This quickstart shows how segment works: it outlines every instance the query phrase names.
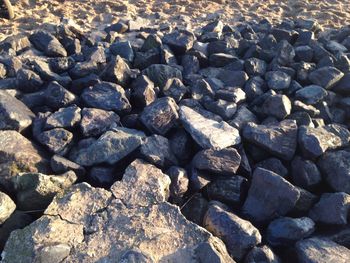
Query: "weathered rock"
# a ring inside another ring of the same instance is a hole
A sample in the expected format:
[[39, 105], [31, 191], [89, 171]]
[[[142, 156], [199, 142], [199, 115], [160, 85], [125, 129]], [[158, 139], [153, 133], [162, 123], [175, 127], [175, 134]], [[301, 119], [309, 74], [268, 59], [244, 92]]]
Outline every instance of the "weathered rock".
[[264, 169], [269, 170], [285, 178], [288, 174], [288, 170], [287, 169], [279, 159], [275, 158], [268, 158], [256, 164], [256, 167], [259, 167]]
[[225, 207], [221, 203], [217, 202], [210, 202], [208, 210], [206, 213], [203, 222], [204, 227], [215, 235], [219, 237], [223, 240], [226, 245], [228, 250], [232, 257], [236, 260], [242, 260], [246, 253], [252, 248], [261, 242], [261, 236], [258, 229], [255, 228], [250, 222], [240, 218], [236, 215], [225, 210]]
[[276, 156], [281, 158], [285, 160], [291, 160], [293, 157], [296, 149], [297, 143], [297, 131], [298, 129], [295, 120], [284, 120], [278, 124], [270, 125], [257, 125], [253, 123], [248, 123], [243, 130], [243, 137], [248, 141], [258, 146]]
[[118, 55], [122, 58], [127, 60], [127, 61], [132, 63], [134, 59], [134, 53], [130, 42], [128, 41], [124, 41], [126, 42], [116, 42], [111, 45], [109, 49], [113, 55], [118, 56]]
[[154, 82], [155, 85], [162, 89], [165, 85], [169, 78], [177, 78], [181, 80], [182, 80], [182, 74], [180, 70], [174, 67], [168, 65], [154, 64], [142, 71], [143, 74], [147, 75], [150, 79], [150, 80]]
[[250, 58], [246, 60], [245, 61], [244, 65], [246, 71], [249, 76], [262, 76], [265, 74], [267, 66], [266, 67], [266, 62], [257, 58]]
[[8, 93], [8, 92], [0, 90], [0, 130], [15, 130], [20, 132], [24, 130], [29, 127], [32, 123], [32, 121], [35, 116], [33, 112], [24, 104]]
[[216, 77], [222, 81], [226, 86], [237, 87], [243, 87], [249, 78], [247, 74], [243, 71], [234, 71], [222, 69], [222, 71], [221, 69]]
[[141, 121], [152, 133], [156, 133], [161, 135], [165, 135], [168, 131], [174, 127], [179, 117], [178, 111], [178, 107], [176, 103], [173, 98], [167, 97], [162, 98], [158, 99], [146, 107], [144, 109], [140, 116]]
[[197, 224], [198, 225], [202, 225], [204, 216], [208, 208], [208, 202], [205, 198], [204, 199], [200, 193], [196, 193], [185, 203], [181, 209], [181, 211], [187, 219]]
[[69, 171], [73, 171], [78, 176], [83, 176], [85, 173], [85, 169], [81, 166], [59, 155], [53, 155], [50, 161], [51, 170], [57, 174], [64, 173]]
[[300, 156], [296, 156], [291, 163], [291, 172], [293, 183], [298, 186], [309, 190], [320, 184], [320, 183], [322, 179], [320, 172], [317, 167], [316, 164], [309, 160], [302, 159]]
[[168, 79], [165, 85], [162, 90], [165, 96], [167, 96], [171, 97], [177, 102], [179, 102], [188, 91], [188, 88], [184, 85], [180, 79], [176, 78], [170, 78], [172, 79]]
[[296, 245], [296, 254], [299, 261], [304, 263], [323, 263], [334, 262], [345, 263], [350, 260], [350, 250], [330, 240], [326, 239], [312, 238], [299, 241]]
[[161, 60], [161, 54], [159, 49], [157, 48], [152, 48], [154, 49], [150, 49], [144, 52], [136, 52], [135, 55], [134, 64], [133, 62], [134, 67], [139, 69], [142, 70], [154, 64], [159, 64]]
[[171, 181], [170, 190], [170, 198], [176, 203], [177, 201], [181, 201], [181, 199], [187, 191], [188, 190], [189, 182], [188, 176], [186, 170], [182, 168], [176, 166], [172, 166], [167, 170], [166, 174], [170, 177]]
[[223, 121], [219, 122], [213, 120], [209, 120], [199, 113], [186, 106], [180, 106], [180, 119], [183, 125], [186, 130], [199, 145], [204, 149], [211, 148], [218, 150], [234, 145], [239, 144], [241, 140], [237, 129], [234, 128]]
[[200, 243], [195, 249], [195, 253], [200, 263], [234, 263], [236, 262], [228, 255], [226, 248], [224, 244], [214, 239], [211, 240], [206, 242], [204, 242]]
[[179, 129], [172, 133], [169, 138], [170, 144], [172, 151], [176, 157], [180, 162], [185, 163], [192, 157], [192, 153], [193, 141], [190, 135], [183, 129]]
[[175, 54], [179, 55], [183, 54], [193, 46], [194, 38], [194, 36], [190, 33], [186, 31], [174, 31], [174, 32], [167, 34], [162, 38], [162, 42], [170, 47]]
[[96, 164], [105, 163], [114, 164], [131, 153], [135, 150], [141, 145], [142, 141], [145, 137], [145, 135], [143, 132], [126, 128], [118, 127], [106, 132], [97, 140], [91, 144], [86, 147], [79, 149], [76, 155], [72, 160], [77, 163], [84, 166], [91, 166]]
[[294, 207], [300, 195], [300, 191], [287, 181], [280, 176], [270, 171], [260, 168], [254, 169], [254, 171], [250, 188], [248, 194], [248, 196], [243, 206], [243, 212], [253, 220], [258, 223], [263, 223], [267, 221], [286, 214]]
[[271, 71], [266, 73], [265, 77], [269, 88], [275, 90], [284, 90], [289, 88], [291, 80], [291, 77], [287, 74], [285, 72], [279, 71]]
[[73, 133], [70, 132], [62, 128], [55, 128], [41, 133], [38, 138], [39, 142], [44, 145], [52, 152], [56, 154], [63, 155], [68, 151], [73, 139]]
[[244, 262], [247, 263], [255, 263], [259, 262], [270, 263], [279, 263], [281, 262], [278, 256], [273, 253], [273, 251], [267, 246], [265, 245], [261, 247], [254, 247], [247, 255]]
[[74, 105], [66, 108], [62, 108], [59, 110], [50, 115], [46, 120], [44, 127], [44, 129], [63, 128], [72, 128], [78, 124], [80, 122], [81, 118], [81, 113], [80, 115], [81, 110], [80, 108]]
[[348, 73], [344, 75], [340, 80], [334, 87], [332, 90], [338, 93], [346, 95], [350, 95], [350, 73]]
[[38, 91], [42, 89], [44, 83], [41, 79], [39, 75], [38, 75], [34, 72], [30, 70], [21, 68], [23, 69], [18, 70], [16, 77], [17, 77], [17, 88], [25, 93], [29, 93]]
[[309, 74], [309, 78], [312, 83], [316, 85], [318, 85], [324, 88], [325, 89], [329, 89], [331, 88], [338, 83], [340, 79], [344, 76], [344, 73], [334, 67], [323, 67], [317, 69]]
[[140, 75], [136, 80], [132, 82], [132, 88], [131, 99], [134, 107], [141, 108], [147, 106], [157, 99], [157, 93], [153, 83], [147, 76], [143, 75]]
[[67, 106], [75, 102], [77, 98], [76, 97], [75, 95], [63, 87], [58, 83], [54, 81], [53, 80], [43, 92], [44, 102], [46, 105], [55, 109], [59, 109], [59, 108]]
[[130, 83], [131, 79], [131, 71], [128, 65], [120, 56], [115, 56], [117, 57], [113, 57], [111, 61], [107, 64], [104, 70], [100, 75], [101, 79], [106, 81], [115, 83], [120, 85], [123, 87], [125, 87]]
[[46, 81], [56, 81], [63, 86], [66, 87], [71, 83], [71, 78], [68, 76], [62, 76], [53, 72], [50, 68], [49, 64], [44, 61], [38, 60], [39, 59], [32, 61], [33, 67], [34, 65], [34, 70], [38, 73], [41, 78], [42, 79]]
[[67, 53], [65, 49], [61, 43], [51, 34], [45, 31], [41, 30], [39, 30], [29, 36], [29, 39], [32, 44], [39, 50], [43, 52], [48, 56], [59, 57], [63, 57], [67, 56]]
[[16, 205], [10, 197], [4, 193], [0, 191], [0, 225], [2, 225], [11, 215], [15, 210], [16, 209]]
[[350, 132], [344, 127], [340, 125], [334, 124], [328, 125], [315, 128], [303, 126], [299, 128], [298, 138], [298, 142], [304, 156], [308, 158], [316, 158], [320, 156], [328, 150], [331, 150], [346, 146], [349, 144], [350, 136]]
[[251, 112], [247, 107], [243, 106], [242, 106], [237, 109], [237, 111], [230, 122], [229, 120], [229, 124], [234, 127], [240, 130], [248, 123], [250, 122], [257, 123], [258, 121], [258, 120], [254, 113]]
[[223, 118], [221, 119], [227, 120], [231, 119], [233, 117], [237, 110], [237, 106], [235, 103], [224, 100], [219, 99], [217, 100], [208, 99], [206, 98], [203, 103], [204, 104], [206, 109], [207, 109], [215, 114], [216, 114]]
[[325, 98], [327, 96], [328, 92], [324, 89], [321, 87], [317, 85], [310, 85], [298, 90], [297, 90], [295, 94], [295, 98], [307, 104], [313, 105], [319, 102]]
[[261, 108], [262, 113], [266, 114], [266, 115], [275, 117], [279, 120], [282, 120], [291, 113], [291, 111], [292, 107], [291, 102], [287, 96], [285, 95], [275, 94], [277, 95], [272, 95], [267, 98], [262, 105]]

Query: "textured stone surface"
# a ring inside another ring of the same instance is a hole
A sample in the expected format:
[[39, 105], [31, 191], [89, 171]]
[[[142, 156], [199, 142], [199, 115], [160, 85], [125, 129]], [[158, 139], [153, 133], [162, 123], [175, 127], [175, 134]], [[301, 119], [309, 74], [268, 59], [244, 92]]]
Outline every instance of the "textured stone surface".
[[0, 225], [2, 225], [11, 215], [15, 210], [16, 209], [16, 205], [10, 197], [4, 193], [0, 191]]

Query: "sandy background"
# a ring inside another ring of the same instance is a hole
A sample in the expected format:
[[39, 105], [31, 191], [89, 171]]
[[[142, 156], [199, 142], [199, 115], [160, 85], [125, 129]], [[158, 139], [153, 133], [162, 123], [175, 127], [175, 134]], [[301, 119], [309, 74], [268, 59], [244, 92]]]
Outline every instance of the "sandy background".
[[143, 18], [147, 19], [144, 23], [153, 26], [168, 23], [182, 27], [196, 28], [217, 16], [221, 16], [222, 21], [233, 24], [238, 21], [255, 19], [268, 18], [273, 22], [278, 22], [285, 18], [295, 18], [299, 17], [316, 19], [326, 28], [335, 28], [350, 24], [350, 0], [281, 0], [277, 1], [269, 0], [175, 0], [114, 0], [109, 1], [95, 0], [22, 0], [13, 1], [16, 17], [14, 21], [0, 20], [0, 40], [7, 36], [21, 32], [35, 29], [39, 27], [48, 27], [53, 24], [59, 23], [61, 17], [73, 19], [77, 23], [87, 32], [122, 19], [130, 19]]

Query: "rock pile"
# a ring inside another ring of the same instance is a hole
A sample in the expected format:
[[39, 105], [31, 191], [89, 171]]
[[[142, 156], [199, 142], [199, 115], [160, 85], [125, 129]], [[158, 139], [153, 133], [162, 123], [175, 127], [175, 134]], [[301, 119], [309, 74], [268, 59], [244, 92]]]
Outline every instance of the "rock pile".
[[119, 35], [131, 30], [123, 21], [105, 28], [105, 38], [99, 40], [83, 35], [75, 26], [61, 23], [55, 32], [37, 31], [28, 36], [13, 36], [0, 43], [0, 246], [3, 262], [251, 262], [350, 262], [349, 210], [350, 206], [350, 28], [322, 33], [315, 21], [285, 21], [276, 27], [265, 20], [258, 23], [244, 23], [232, 27], [217, 20], [203, 27], [199, 33], [165, 27], [161, 29], [141, 28], [135, 40], [121, 41]]

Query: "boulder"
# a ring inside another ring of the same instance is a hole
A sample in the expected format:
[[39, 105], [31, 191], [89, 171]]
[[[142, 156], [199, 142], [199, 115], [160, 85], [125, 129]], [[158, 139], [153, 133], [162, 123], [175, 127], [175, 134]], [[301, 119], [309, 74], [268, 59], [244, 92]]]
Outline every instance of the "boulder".
[[185, 31], [175, 31], [173, 32], [165, 35], [162, 39], [163, 44], [164, 44], [168, 45], [175, 54], [179, 55], [183, 54], [193, 46], [194, 38], [195, 40], [194, 35], [189, 32]]
[[125, 87], [130, 83], [131, 79], [131, 71], [127, 63], [118, 55], [118, 56], [112, 58], [110, 62], [106, 65], [105, 69], [101, 73], [100, 75], [101, 79], [106, 81], [115, 83], [122, 86], [123, 87]]
[[34, 45], [34, 47], [41, 51], [45, 53], [45, 55], [55, 57], [63, 57], [67, 56], [67, 52], [63, 46], [58, 40], [57, 38], [48, 32], [41, 30], [39, 30], [30, 35], [29, 38], [30, 42]]
[[77, 125], [80, 122], [81, 118], [81, 109], [78, 107], [74, 105], [69, 107], [59, 109], [59, 110], [53, 113], [49, 116], [48, 117], [45, 122], [44, 129], [62, 128], [66, 128], [71, 129]]
[[279, 258], [268, 246], [264, 245], [265, 246], [258, 247], [254, 247], [247, 255], [244, 262], [247, 263], [255, 263], [259, 262], [270, 263], [280, 263], [281, 261]]
[[53, 155], [50, 161], [51, 170], [57, 174], [61, 174], [69, 171], [73, 171], [78, 176], [83, 176], [85, 173], [85, 169], [81, 166], [59, 155]]
[[267, 82], [268, 87], [273, 90], [279, 91], [280, 90], [284, 90], [289, 88], [291, 81], [291, 77], [286, 73], [282, 71], [271, 71], [266, 73], [265, 78]]
[[16, 209], [16, 205], [10, 197], [4, 193], [0, 191], [0, 225], [2, 225], [11, 215], [15, 210]]
[[277, 118], [278, 120], [282, 120], [290, 114], [291, 112], [292, 107], [291, 102], [287, 96], [285, 95], [275, 94], [277, 95], [272, 95], [267, 98], [263, 103], [261, 107], [261, 111], [263, 114]]
[[297, 156], [292, 160], [291, 165], [291, 173], [292, 179], [294, 184], [298, 186], [309, 190], [312, 189], [320, 184], [322, 180], [321, 174], [316, 164], [309, 160], [304, 159], [299, 156]]
[[71, 144], [73, 141], [73, 133], [70, 132], [62, 128], [56, 128], [46, 131], [45, 131], [38, 135], [38, 140], [41, 144], [47, 146], [48, 150], [55, 154], [63, 155], [67, 153]]
[[312, 105], [316, 104], [321, 101], [327, 96], [328, 92], [320, 86], [316, 85], [310, 85], [296, 91], [295, 96], [295, 98], [307, 104]]
[[163, 88], [168, 80], [168, 79], [175, 78], [182, 80], [182, 74], [180, 70], [174, 67], [167, 65], [157, 64], [153, 64], [141, 72], [146, 75], [147, 75], [150, 80], [157, 86], [161, 89], [163, 89]]
[[336, 85], [341, 79], [344, 75], [345, 74], [338, 69], [334, 67], [328, 66], [325, 67], [322, 67], [315, 70], [309, 74], [309, 78], [312, 83], [316, 85], [318, 85], [324, 88], [325, 89], [329, 89]]

